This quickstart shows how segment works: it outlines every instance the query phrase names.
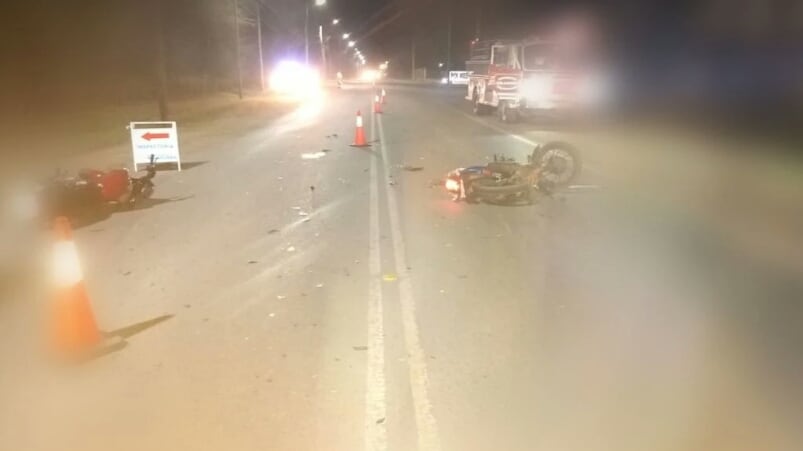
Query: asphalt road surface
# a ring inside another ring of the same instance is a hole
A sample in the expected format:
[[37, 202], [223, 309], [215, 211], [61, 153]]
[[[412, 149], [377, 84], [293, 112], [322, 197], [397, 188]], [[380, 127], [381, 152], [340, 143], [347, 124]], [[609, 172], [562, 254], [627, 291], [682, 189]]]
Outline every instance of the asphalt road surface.
[[[713, 193], [733, 182], [722, 178], [715, 153], [689, 157], [692, 147], [647, 132], [627, 134], [571, 129], [543, 120], [505, 126], [493, 117], [473, 117], [460, 92], [431, 87], [389, 86], [384, 115], [370, 114], [371, 88], [351, 85], [279, 116], [259, 109], [209, 122], [207, 131], [185, 139], [185, 171], [158, 173], [155, 199], [144, 208], [114, 215], [75, 233], [96, 316], [103, 329], [125, 338], [125, 347], [77, 367], [49, 367], [38, 361], [36, 313], [21, 301], [1, 305], [0, 448], [57, 450], [392, 450], [397, 451], [550, 450], [801, 450], [800, 418], [803, 413], [799, 260], [757, 250], [712, 206], [723, 205]], [[535, 143], [562, 138], [580, 147], [586, 168], [573, 187], [528, 206], [453, 203], [436, 183], [452, 168], [485, 162], [497, 153], [523, 159]], [[356, 110], [363, 111], [371, 148], [351, 148]]]

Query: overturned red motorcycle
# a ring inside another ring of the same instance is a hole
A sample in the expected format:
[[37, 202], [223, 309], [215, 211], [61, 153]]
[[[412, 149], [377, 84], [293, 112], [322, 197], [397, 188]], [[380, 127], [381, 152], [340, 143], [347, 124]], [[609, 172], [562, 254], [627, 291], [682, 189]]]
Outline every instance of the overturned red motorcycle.
[[526, 165], [507, 158], [494, 155], [494, 161], [484, 166], [473, 166], [455, 169], [448, 174], [445, 181], [445, 188], [451, 194], [454, 201], [464, 200], [470, 203], [485, 201], [495, 203], [514, 203], [519, 202], [532, 203], [537, 192], [550, 193], [557, 189], [567, 186], [578, 176], [581, 169], [581, 161], [577, 149], [568, 143], [557, 141], [537, 146], [529, 156]]
[[93, 222], [104, 218], [116, 210], [127, 210], [135, 208], [138, 204], [152, 196], [155, 186], [153, 182], [156, 172], [155, 156], [151, 156], [150, 162], [145, 170], [145, 174], [139, 177], [132, 177], [127, 169], [123, 168], [106, 171], [91, 169], [82, 169], [76, 177], [55, 177], [43, 186], [39, 194], [39, 205], [42, 218], [48, 222], [57, 216], [66, 216], [78, 225]]

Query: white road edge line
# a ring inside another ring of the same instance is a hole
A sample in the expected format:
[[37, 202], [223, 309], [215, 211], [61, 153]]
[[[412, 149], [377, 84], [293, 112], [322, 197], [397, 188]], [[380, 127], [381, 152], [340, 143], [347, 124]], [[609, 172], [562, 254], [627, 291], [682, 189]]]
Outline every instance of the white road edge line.
[[599, 190], [603, 188], [599, 185], [589, 184], [581, 185], [569, 185], [567, 188], [570, 190]]
[[382, 116], [376, 117], [384, 172], [387, 201], [397, 275], [404, 340], [408, 357], [409, 379], [417, 429], [418, 451], [440, 451], [440, 441], [436, 419], [434, 418], [428, 392], [428, 375], [425, 355], [419, 337], [419, 331], [416, 316], [416, 308], [410, 275], [407, 264], [404, 239], [402, 233], [397, 197], [391, 182], [387, 147], [382, 120]]
[[[378, 160], [377, 155], [372, 155], [370, 171], [369, 228], [369, 283], [367, 353], [366, 368], [365, 451], [387, 451], [387, 438], [385, 422], [380, 420], [386, 417], [385, 347], [384, 341], [383, 306], [381, 279], [381, 244], [380, 240]], [[376, 137], [376, 129], [374, 115], [372, 115], [371, 140], [374, 141]]]
[[480, 124], [486, 127], [509, 136], [523, 143], [533, 147], [537, 146], [539, 143], [535, 141], [529, 139], [517, 134], [515, 134], [507, 130], [502, 127], [486, 122], [476, 117], [462, 111], [460, 113], [471, 120]]

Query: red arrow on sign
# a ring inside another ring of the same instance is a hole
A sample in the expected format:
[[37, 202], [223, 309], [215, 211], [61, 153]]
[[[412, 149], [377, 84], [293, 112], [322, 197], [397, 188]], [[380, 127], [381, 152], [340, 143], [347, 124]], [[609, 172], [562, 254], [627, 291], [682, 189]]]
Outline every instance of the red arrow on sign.
[[147, 132], [141, 137], [149, 141], [152, 139], [165, 139], [169, 138], [169, 133], [155, 133]]

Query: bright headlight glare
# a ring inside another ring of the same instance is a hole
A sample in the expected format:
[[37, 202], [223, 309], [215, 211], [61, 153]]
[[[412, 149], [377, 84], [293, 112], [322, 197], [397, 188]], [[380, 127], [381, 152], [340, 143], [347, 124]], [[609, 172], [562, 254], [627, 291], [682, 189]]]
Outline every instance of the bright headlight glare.
[[378, 79], [379, 78], [379, 74], [377, 70], [373, 69], [364, 69], [361, 73], [361, 77], [360, 75], [361, 80], [366, 81], [374, 81]]
[[273, 91], [281, 94], [293, 96], [304, 96], [313, 95], [319, 91], [320, 87], [320, 79], [317, 71], [314, 69], [293, 61], [283, 61], [273, 70], [270, 76], [270, 86]]
[[610, 99], [611, 91], [610, 81], [602, 75], [597, 74], [588, 77], [579, 85], [579, 95], [584, 104], [591, 105], [600, 105], [606, 102]]
[[540, 100], [548, 97], [550, 85], [549, 84], [549, 80], [539, 77], [533, 77], [522, 80], [521, 93], [525, 99]]

